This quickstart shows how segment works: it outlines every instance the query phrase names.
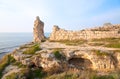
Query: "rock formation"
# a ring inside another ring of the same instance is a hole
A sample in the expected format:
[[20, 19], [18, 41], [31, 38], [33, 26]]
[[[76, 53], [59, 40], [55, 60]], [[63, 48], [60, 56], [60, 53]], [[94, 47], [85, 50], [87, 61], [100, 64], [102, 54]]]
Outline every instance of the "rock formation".
[[44, 24], [39, 18], [39, 16], [37, 16], [35, 21], [34, 22], [34, 26], [33, 30], [34, 36], [34, 42], [42, 42], [40, 41], [44, 40], [45, 36], [44, 35]]

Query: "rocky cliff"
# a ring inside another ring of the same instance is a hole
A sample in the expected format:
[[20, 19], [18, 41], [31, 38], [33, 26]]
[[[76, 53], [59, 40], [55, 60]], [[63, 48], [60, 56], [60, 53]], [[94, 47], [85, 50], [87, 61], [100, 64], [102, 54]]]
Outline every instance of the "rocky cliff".
[[34, 26], [33, 30], [34, 36], [34, 42], [42, 42], [40, 41], [44, 40], [45, 36], [44, 35], [44, 24], [39, 18], [39, 16], [37, 16], [35, 21], [34, 22]]
[[[34, 43], [24, 44], [26, 45], [21, 46], [8, 55], [9, 59], [9, 62], [2, 72], [2, 79], [7, 79], [10, 77], [12, 77], [12, 79], [33, 79], [33, 77], [36, 78], [41, 79], [42, 76], [39, 76], [42, 75], [44, 75], [43, 72], [50, 75], [54, 74], [58, 74], [66, 72], [72, 72], [72, 74], [77, 72], [77, 73], [79, 76], [74, 77], [80, 79], [83, 73], [83, 71], [86, 72], [91, 71], [87, 74], [92, 74], [95, 70], [97, 74], [103, 75], [110, 72], [115, 72], [115, 71], [120, 69], [120, 50], [115, 48], [110, 48], [98, 46], [99, 47], [91, 46], [80, 46], [78, 45], [74, 46], [62, 44], [58, 42], [51, 42], [45, 41], [47, 42], [42, 42], [41, 45]], [[89, 76], [87, 76], [85, 75], [83, 78], [94, 79]], [[34, 74], [39, 74], [39, 75], [35, 75], [34, 77]], [[58, 77], [54, 78], [57, 79]], [[0, 64], [1, 67], [2, 64]], [[45, 79], [47, 78], [42, 78]], [[4, 61], [6, 61], [5, 59]], [[42, 74], [41, 72], [42, 70]], [[14, 77], [13, 75], [14, 73]], [[92, 76], [94, 76], [93, 74]], [[48, 77], [47, 79], [49, 79]], [[53, 77], [52, 79], [54, 79]], [[106, 77], [105, 79], [107, 79]], [[1, 63], [1, 60], [0, 62]], [[30, 74], [32, 75], [29, 75]]]
[[69, 41], [78, 40], [84, 39], [85, 40], [97, 39], [106, 38], [119, 38], [120, 36], [120, 25], [104, 25], [103, 27], [99, 27], [88, 29], [77, 31], [71, 31], [62, 29], [57, 26], [55, 26], [54, 25], [53, 30], [50, 36], [50, 40], [54, 41], [69, 40]]

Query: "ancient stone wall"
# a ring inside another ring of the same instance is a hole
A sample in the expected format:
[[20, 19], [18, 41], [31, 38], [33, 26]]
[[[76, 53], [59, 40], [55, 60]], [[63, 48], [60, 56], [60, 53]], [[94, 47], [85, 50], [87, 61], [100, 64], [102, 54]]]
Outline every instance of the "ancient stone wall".
[[82, 40], [80, 39], [89, 40], [94, 39], [109, 38], [119, 38], [120, 36], [120, 25], [112, 25], [110, 26], [105, 26], [97, 28], [88, 29], [79, 31], [71, 31], [62, 29], [57, 26], [55, 26], [54, 25], [53, 30], [50, 36], [50, 40], [55, 41], [68, 40], [72, 41], [73, 40]]

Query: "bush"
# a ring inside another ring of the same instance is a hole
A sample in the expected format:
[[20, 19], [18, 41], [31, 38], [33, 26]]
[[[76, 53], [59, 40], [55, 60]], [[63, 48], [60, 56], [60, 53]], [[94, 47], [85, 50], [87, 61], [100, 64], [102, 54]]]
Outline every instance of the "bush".
[[56, 59], [61, 59], [62, 57], [62, 55], [58, 52], [60, 51], [54, 51], [54, 56], [55, 54]]
[[37, 68], [35, 69], [30, 69], [29, 74], [29, 78], [27, 79], [32, 79], [36, 78], [41, 79], [43, 78], [45, 74], [42, 70], [43, 69]]
[[35, 54], [36, 51], [40, 50], [39, 44], [35, 44], [35, 45], [30, 47], [26, 49], [27, 50], [22, 53], [24, 54]]

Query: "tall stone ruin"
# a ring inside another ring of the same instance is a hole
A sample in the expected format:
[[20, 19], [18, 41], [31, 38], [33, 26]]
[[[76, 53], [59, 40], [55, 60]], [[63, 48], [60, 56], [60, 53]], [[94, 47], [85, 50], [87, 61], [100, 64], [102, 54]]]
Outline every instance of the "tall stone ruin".
[[44, 23], [40, 20], [39, 16], [37, 16], [35, 21], [34, 22], [33, 34], [34, 36], [34, 42], [42, 42], [40, 41], [44, 40], [45, 36], [44, 35]]

